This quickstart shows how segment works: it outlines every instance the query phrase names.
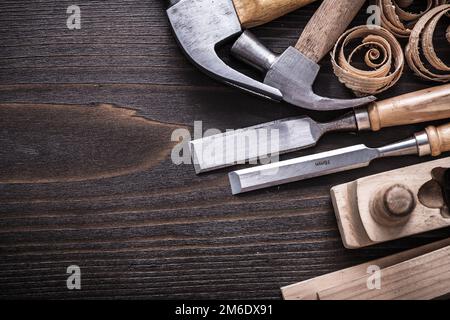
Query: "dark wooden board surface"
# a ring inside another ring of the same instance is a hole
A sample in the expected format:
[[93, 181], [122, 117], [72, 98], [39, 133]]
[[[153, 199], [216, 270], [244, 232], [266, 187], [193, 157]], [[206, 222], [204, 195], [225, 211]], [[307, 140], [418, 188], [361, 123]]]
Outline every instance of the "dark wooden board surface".
[[[363, 176], [428, 160], [409, 157], [377, 161], [369, 168], [293, 184], [236, 197], [231, 197], [225, 170], [197, 177], [190, 165], [175, 166], [171, 161], [171, 133], [178, 128], [192, 129], [194, 120], [202, 120], [205, 128], [237, 128], [289, 116], [307, 114], [319, 120], [328, 120], [341, 113], [317, 114], [283, 104], [276, 104], [250, 96], [211, 80], [194, 68], [180, 52], [168, 26], [162, 1], [81, 1], [82, 30], [68, 30], [66, 25], [68, 1], [34, 1], [2, 0], [0, 7], [0, 298], [228, 298], [280, 298], [279, 287], [447, 237], [448, 229], [438, 231], [362, 250], [350, 251], [343, 248], [330, 201], [329, 187]], [[279, 51], [293, 43], [317, 5], [311, 5], [254, 31], [273, 49]], [[361, 143], [377, 146], [408, 136], [424, 127], [417, 125], [361, 135], [337, 134], [324, 138], [315, 151]], [[350, 95], [332, 75], [329, 61], [325, 61], [315, 89], [320, 93], [344, 98]], [[420, 81], [407, 71], [399, 84], [380, 98], [389, 97], [432, 85]], [[71, 265], [79, 265], [82, 273], [82, 290], [70, 292], [66, 287], [66, 268]], [[354, 24], [363, 24], [367, 18], [363, 11]], [[302, 155], [312, 151], [303, 151], [290, 156]]]

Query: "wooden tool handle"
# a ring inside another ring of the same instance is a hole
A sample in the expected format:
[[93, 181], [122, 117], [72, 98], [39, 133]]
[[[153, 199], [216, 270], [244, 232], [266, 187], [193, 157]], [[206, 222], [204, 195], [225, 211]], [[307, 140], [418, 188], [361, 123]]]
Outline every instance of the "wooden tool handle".
[[432, 156], [438, 156], [446, 152], [450, 151], [450, 123], [439, 127], [430, 126], [426, 130], [431, 148], [431, 152]]
[[396, 97], [382, 101], [372, 103], [368, 108], [369, 115], [372, 131], [378, 131], [382, 128], [405, 125], [431, 121], [450, 118], [450, 84], [427, 89]]
[[366, 0], [324, 0], [322, 4], [316, 12], [305, 28], [295, 47], [305, 56], [317, 63], [332, 49], [338, 39], [344, 32], [355, 17], [364, 4]]
[[264, 24], [306, 5], [317, 0], [233, 0], [235, 7], [241, 23], [244, 28], [249, 28]]

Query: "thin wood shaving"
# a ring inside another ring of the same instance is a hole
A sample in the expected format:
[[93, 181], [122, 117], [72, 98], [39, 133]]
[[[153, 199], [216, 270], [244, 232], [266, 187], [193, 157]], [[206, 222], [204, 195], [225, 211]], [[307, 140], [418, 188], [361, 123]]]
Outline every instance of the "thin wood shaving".
[[[448, 82], [450, 79], [450, 67], [445, 64], [436, 54], [433, 43], [433, 36], [440, 19], [450, 13], [450, 4], [446, 4], [435, 8], [426, 13], [417, 23], [411, 33], [409, 42], [406, 51], [406, 58], [411, 69], [419, 76], [423, 79], [440, 82]], [[446, 36], [449, 41], [450, 36], [449, 35], [450, 27], [448, 27]]]
[[376, 3], [381, 11], [381, 25], [399, 38], [408, 38], [410, 35], [412, 30], [420, 18], [436, 7], [450, 2], [449, 0], [426, 0], [426, 7], [424, 11], [419, 13], [414, 13], [407, 11], [407, 8], [411, 6], [414, 2], [413, 0], [376, 0]]
[[[332, 62], [335, 73], [342, 82], [358, 96], [371, 95], [381, 93], [394, 85], [400, 78], [402, 74], [405, 60], [402, 48], [394, 35], [382, 27], [362, 25], [349, 30], [340, 37], [336, 44], [332, 53]], [[357, 52], [366, 50], [364, 57], [364, 62], [371, 70], [362, 70], [352, 65], [352, 60]], [[346, 56], [346, 46], [351, 43], [362, 39], [362, 43], [358, 45]]]

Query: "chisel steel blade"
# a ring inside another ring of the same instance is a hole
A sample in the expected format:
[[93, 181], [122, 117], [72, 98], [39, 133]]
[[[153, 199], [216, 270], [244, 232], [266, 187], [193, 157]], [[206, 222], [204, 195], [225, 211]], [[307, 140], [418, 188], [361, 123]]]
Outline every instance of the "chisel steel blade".
[[237, 194], [251, 191], [273, 186], [302, 180], [353, 169], [365, 167], [369, 165], [371, 161], [381, 156], [380, 150], [371, 148], [364, 145], [359, 145], [350, 147], [322, 153], [303, 157], [272, 164], [238, 171], [230, 173], [229, 176], [233, 194]]
[[431, 153], [430, 144], [428, 134], [426, 132], [417, 134], [412, 138], [378, 148], [370, 148], [364, 145], [359, 145], [317, 154], [248, 169], [232, 172], [229, 176], [233, 194], [247, 192], [273, 186], [302, 180], [368, 166], [376, 158], [392, 157], [408, 155], [423, 155]]
[[308, 117], [294, 118], [285, 119], [243, 129], [212, 136], [192, 141], [190, 144], [192, 157], [196, 173], [202, 173], [235, 165], [275, 156], [315, 146], [324, 133], [324, 128], [318, 123]]

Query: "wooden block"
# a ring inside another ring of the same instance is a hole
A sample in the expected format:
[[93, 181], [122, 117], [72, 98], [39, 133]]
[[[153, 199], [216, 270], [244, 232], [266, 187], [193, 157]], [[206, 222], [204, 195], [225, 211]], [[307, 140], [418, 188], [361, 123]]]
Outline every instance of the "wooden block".
[[344, 284], [317, 292], [319, 300], [429, 300], [441, 297], [450, 292], [450, 245], [443, 248], [417, 257], [386, 268], [382, 269], [381, 274], [381, 285], [379, 289], [369, 289], [367, 284], [368, 276], [361, 277]]
[[[419, 196], [420, 190], [428, 183], [433, 180], [432, 171], [436, 168], [450, 168], [450, 158], [445, 158], [368, 177], [346, 184], [332, 188], [331, 194], [339, 227], [344, 245], [350, 249], [354, 249], [401, 238], [445, 227], [450, 225], [450, 219], [448, 215], [443, 214], [442, 208], [425, 204]], [[396, 185], [401, 185], [411, 192], [415, 206], [406, 219], [401, 220], [399, 224], [393, 223], [391, 225], [382, 223], [374, 212], [376, 207], [377, 195]], [[438, 192], [433, 196], [438, 198]]]
[[353, 267], [342, 270], [305, 281], [285, 287], [281, 289], [284, 299], [289, 300], [315, 300], [319, 299], [319, 293], [325, 294], [326, 290], [342, 286], [356, 279], [364, 278], [367, 280], [368, 275], [367, 271], [369, 266], [375, 265], [383, 269], [396, 265], [448, 246], [450, 245], [450, 238], [445, 240], [444, 240], [413, 249], [394, 255], [379, 259]]
[[334, 187], [331, 191], [332, 200], [342, 240], [345, 247], [349, 249], [355, 249], [368, 246], [374, 244], [374, 242], [370, 240], [365, 230], [361, 220], [356, 201], [356, 182], [352, 182], [350, 183]]

